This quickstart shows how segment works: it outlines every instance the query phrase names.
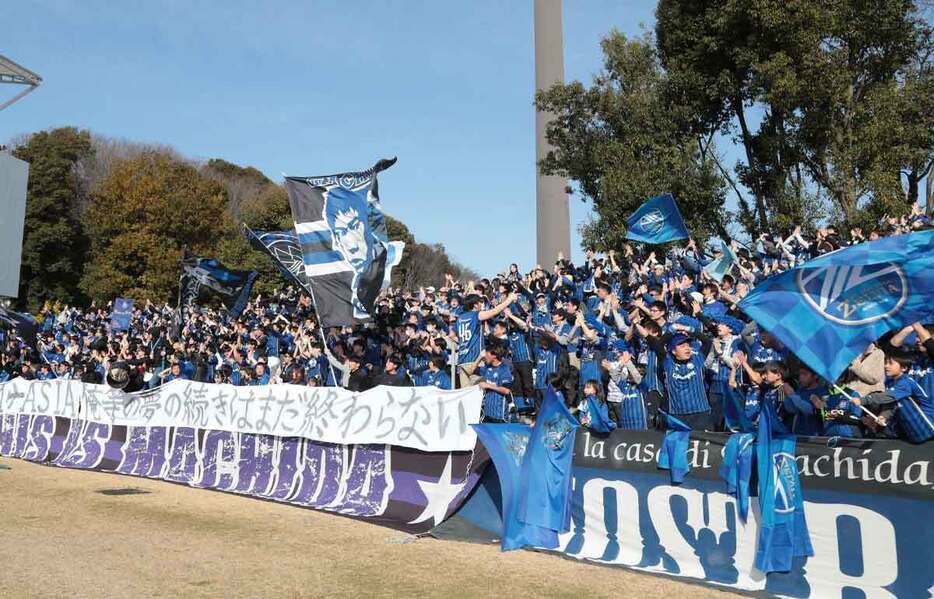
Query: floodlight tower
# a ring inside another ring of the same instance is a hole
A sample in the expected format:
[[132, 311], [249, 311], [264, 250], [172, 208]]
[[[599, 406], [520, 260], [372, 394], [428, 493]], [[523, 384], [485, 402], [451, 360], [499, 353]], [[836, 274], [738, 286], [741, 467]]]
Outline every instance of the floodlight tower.
[[[567, 188], [567, 181], [557, 176], [544, 176], [537, 165], [547, 154], [551, 147], [546, 138], [546, 129], [554, 115], [536, 110], [536, 158], [537, 262], [546, 269], [553, 264], [560, 253], [570, 259], [570, 221]], [[535, 87], [538, 91], [564, 81], [562, 13], [562, 0], [534, 0]]]
[[0, 83], [14, 84], [27, 86], [22, 90], [10, 99], [0, 104], [0, 110], [4, 109], [21, 99], [34, 90], [41, 84], [42, 78], [38, 75], [9, 59], [4, 56], [0, 55]]

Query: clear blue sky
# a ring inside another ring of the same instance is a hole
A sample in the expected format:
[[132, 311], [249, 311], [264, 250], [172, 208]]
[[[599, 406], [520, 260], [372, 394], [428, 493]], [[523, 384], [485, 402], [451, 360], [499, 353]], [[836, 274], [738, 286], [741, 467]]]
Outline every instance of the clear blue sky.
[[[4, 3], [4, 34], [0, 52], [43, 76], [44, 84], [21, 102], [0, 113], [0, 140], [49, 127], [73, 125], [111, 136], [170, 145], [194, 159], [220, 158], [257, 167], [278, 182], [282, 174], [313, 175], [369, 167], [378, 157], [399, 156], [399, 163], [381, 177], [381, 194], [386, 211], [407, 223], [420, 242], [442, 242], [455, 258], [487, 275], [515, 260], [528, 269], [535, 260], [534, 193], [533, 33], [531, 0], [266, 1], [113, 0], [22, 0]], [[654, 25], [654, 2], [637, 0], [564, 0], [565, 78], [588, 82], [601, 65], [600, 38], [613, 27], [633, 36]], [[572, 229], [587, 218], [590, 208], [572, 199]], [[0, 89], [0, 99], [10, 96], [12, 89]]]

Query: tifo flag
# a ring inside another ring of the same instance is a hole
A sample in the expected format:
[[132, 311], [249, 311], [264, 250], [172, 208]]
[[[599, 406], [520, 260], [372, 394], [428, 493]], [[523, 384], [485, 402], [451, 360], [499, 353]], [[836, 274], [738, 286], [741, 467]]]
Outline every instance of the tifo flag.
[[689, 237], [688, 231], [678, 210], [676, 202], [671, 194], [665, 194], [651, 198], [642, 204], [633, 215], [628, 218], [626, 238], [652, 244], [660, 244]]
[[393, 159], [380, 161], [368, 171], [313, 177], [286, 177], [286, 185], [307, 279], [314, 294], [321, 323], [324, 327], [351, 325], [355, 321], [369, 318], [381, 287], [388, 278], [393, 262], [401, 259], [401, 249], [397, 244], [391, 255], [386, 227], [378, 195], [377, 174], [396, 163]]
[[124, 298], [118, 298], [114, 300], [111, 318], [111, 328], [115, 331], [127, 330], [130, 326], [130, 321], [134, 307], [134, 303], [132, 299]]
[[254, 232], [244, 223], [243, 230], [246, 238], [254, 249], [266, 255], [289, 281], [299, 287], [307, 290], [307, 281], [301, 249], [297, 235], [292, 231]]
[[180, 278], [179, 305], [182, 321], [187, 321], [187, 313], [191, 306], [207, 295], [217, 295], [227, 308], [229, 317], [234, 319], [239, 317], [245, 307], [257, 273], [253, 271], [238, 271], [227, 269], [214, 258], [200, 258], [186, 253], [182, 263], [182, 273]]
[[721, 256], [715, 259], [703, 268], [704, 272], [719, 283], [723, 280], [724, 276], [729, 273], [737, 258], [727, 243], [721, 240], [722, 248], [722, 252]]
[[793, 558], [812, 556], [813, 552], [806, 521], [800, 484], [795, 458], [796, 437], [792, 434], [779, 434], [775, 429], [776, 414], [774, 405], [766, 401], [762, 406], [759, 421], [757, 445], [757, 461], [758, 487], [761, 517], [754, 567], [765, 573], [791, 571]]
[[930, 318], [934, 310], [934, 229], [889, 237], [839, 250], [812, 260], [796, 268], [765, 279], [738, 306], [762, 327], [773, 334], [815, 372], [826, 380], [834, 381], [867, 346], [885, 333]]
[[501, 491], [503, 528], [501, 547], [504, 552], [528, 546], [547, 548], [556, 548], [558, 544], [557, 532], [545, 528], [521, 523], [517, 518], [518, 497], [522, 490], [520, 469], [525, 457], [531, 434], [530, 426], [521, 424], [476, 424], [472, 426], [492, 459], [500, 482]]
[[657, 468], [670, 470], [671, 482], [677, 484], [682, 483], [685, 476], [690, 470], [690, 466], [687, 455], [690, 441], [690, 426], [671, 414], [662, 411], [666, 419], [667, 428], [657, 460]]
[[0, 327], [13, 331], [24, 342], [31, 347], [35, 348], [37, 344], [37, 340], [38, 326], [36, 322], [31, 316], [22, 314], [12, 311], [0, 306]]
[[528, 448], [522, 464], [521, 478], [525, 486], [519, 498], [517, 519], [524, 524], [541, 527], [558, 533], [565, 532], [570, 529], [570, 505], [572, 461], [576, 434], [579, 424], [570, 412], [559, 394], [548, 385], [542, 405], [532, 430]]

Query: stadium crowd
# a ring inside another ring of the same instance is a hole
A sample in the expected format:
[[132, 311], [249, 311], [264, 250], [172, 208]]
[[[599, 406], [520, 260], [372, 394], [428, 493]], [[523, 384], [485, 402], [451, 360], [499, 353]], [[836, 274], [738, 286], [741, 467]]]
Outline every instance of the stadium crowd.
[[484, 415], [488, 420], [531, 420], [548, 384], [559, 390], [584, 424], [595, 431], [664, 427], [662, 413], [674, 415], [696, 430], [744, 430], [755, 426], [761, 402], [772, 401], [788, 430], [806, 436], [881, 437], [923, 442], [934, 437], [934, 342], [931, 323], [917, 323], [884, 336], [857, 357], [838, 381], [823, 381], [737, 308], [738, 302], [762, 279], [840, 247], [932, 226], [927, 218], [916, 211], [902, 219], [887, 219], [867, 235], [855, 228], [844, 234], [829, 226], [808, 237], [797, 227], [788, 238], [764, 234], [748, 247], [730, 242], [737, 259], [727, 272], [715, 276], [703, 269], [723, 253], [689, 241], [662, 254], [649, 246], [627, 245], [622, 252], [600, 256], [589, 250], [582, 265], [561, 258], [550, 269], [539, 266], [524, 274], [516, 263], [494, 278], [462, 282], [447, 276], [444, 286], [408, 291], [387, 288], [378, 299], [374, 318], [364, 325], [320, 330], [311, 299], [291, 286], [271, 295], [253, 297], [239, 318], [229, 321], [222, 310], [201, 306], [179, 327], [174, 307], [149, 303], [135, 307], [128, 330], [111, 329], [111, 305], [47, 306], [35, 316], [40, 328], [36, 347], [9, 330], [1, 331], [0, 382], [16, 377], [31, 379], [73, 378], [138, 391], [178, 379], [245, 385], [284, 383], [365, 390], [377, 385], [432, 385], [446, 389], [478, 383], [484, 391]]

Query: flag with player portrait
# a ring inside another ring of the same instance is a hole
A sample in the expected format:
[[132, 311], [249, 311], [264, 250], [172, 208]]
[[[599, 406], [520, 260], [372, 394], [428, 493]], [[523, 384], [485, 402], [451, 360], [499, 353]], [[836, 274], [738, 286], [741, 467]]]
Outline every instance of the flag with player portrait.
[[378, 194], [377, 174], [396, 163], [394, 159], [378, 161], [374, 167], [365, 171], [313, 177], [286, 177], [286, 185], [308, 285], [313, 293], [322, 327], [345, 326], [370, 317], [379, 291], [389, 279], [391, 268], [400, 261], [404, 245], [399, 242], [389, 242]]

